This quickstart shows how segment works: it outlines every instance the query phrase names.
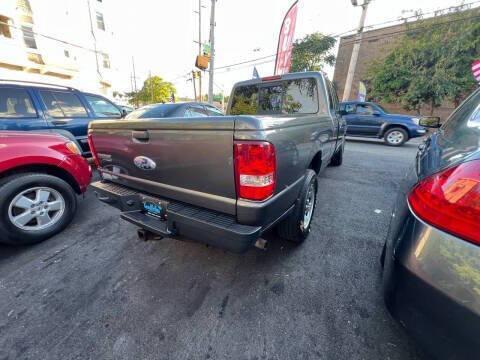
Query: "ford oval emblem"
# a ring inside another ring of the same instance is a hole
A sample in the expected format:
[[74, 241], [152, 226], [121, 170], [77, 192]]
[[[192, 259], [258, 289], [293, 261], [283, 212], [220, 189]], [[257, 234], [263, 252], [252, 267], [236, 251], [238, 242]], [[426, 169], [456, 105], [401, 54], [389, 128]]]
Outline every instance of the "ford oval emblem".
[[138, 156], [134, 158], [134, 164], [139, 168], [143, 170], [154, 170], [156, 167], [156, 163], [151, 159], [147, 157], [143, 156]]

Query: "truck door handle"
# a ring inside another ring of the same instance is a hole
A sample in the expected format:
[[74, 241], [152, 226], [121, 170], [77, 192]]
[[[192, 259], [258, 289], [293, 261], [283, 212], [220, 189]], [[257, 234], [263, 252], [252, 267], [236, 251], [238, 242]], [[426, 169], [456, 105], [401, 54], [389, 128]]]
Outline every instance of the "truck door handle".
[[132, 138], [133, 138], [140, 141], [148, 141], [149, 139], [149, 133], [147, 130], [143, 131], [138, 131], [134, 130], [133, 132], [132, 130]]

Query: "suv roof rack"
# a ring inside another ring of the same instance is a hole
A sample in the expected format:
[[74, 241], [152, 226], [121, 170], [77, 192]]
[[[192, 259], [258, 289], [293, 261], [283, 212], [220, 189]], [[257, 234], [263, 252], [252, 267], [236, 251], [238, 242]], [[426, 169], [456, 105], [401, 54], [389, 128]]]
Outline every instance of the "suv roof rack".
[[16, 80], [0, 79], [0, 83], [11, 83], [16, 84], [14, 83], [27, 84], [38, 85], [52, 87], [61, 88], [70, 90], [75, 91], [79, 91], [78, 89], [68, 86], [61, 85], [48, 83], [31, 81], [20, 80]]

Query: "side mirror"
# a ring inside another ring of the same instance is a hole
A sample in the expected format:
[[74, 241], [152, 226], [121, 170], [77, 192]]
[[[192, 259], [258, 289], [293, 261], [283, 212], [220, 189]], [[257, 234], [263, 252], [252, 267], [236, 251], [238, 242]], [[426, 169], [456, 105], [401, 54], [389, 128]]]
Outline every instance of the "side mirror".
[[124, 109], [122, 107], [121, 112], [121, 118], [125, 118], [127, 116], [128, 112]]
[[381, 116], [381, 115], [380, 111], [376, 110], [374, 111], [373, 111], [372, 115], [375, 116]]
[[430, 128], [439, 128], [441, 125], [441, 121], [440, 117], [422, 117], [419, 121], [419, 125], [423, 127]]
[[347, 110], [343, 110], [339, 109], [338, 111], [337, 109], [337, 114], [340, 116], [344, 116], [348, 114], [346, 111]]

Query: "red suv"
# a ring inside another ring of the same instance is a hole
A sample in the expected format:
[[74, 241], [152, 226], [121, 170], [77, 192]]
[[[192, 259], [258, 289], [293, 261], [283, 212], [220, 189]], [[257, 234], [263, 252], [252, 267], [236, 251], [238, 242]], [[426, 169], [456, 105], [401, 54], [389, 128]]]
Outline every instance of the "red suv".
[[62, 136], [52, 133], [43, 133], [0, 131], [0, 242], [8, 244], [19, 245], [33, 244], [44, 240], [63, 230], [71, 221], [76, 211], [77, 205], [77, 195], [84, 193], [91, 180], [92, 172], [90, 167], [82, 156], [77, 144]]

